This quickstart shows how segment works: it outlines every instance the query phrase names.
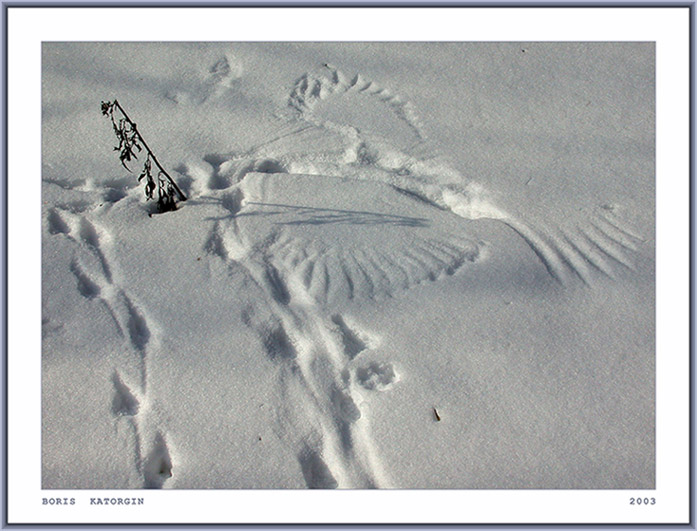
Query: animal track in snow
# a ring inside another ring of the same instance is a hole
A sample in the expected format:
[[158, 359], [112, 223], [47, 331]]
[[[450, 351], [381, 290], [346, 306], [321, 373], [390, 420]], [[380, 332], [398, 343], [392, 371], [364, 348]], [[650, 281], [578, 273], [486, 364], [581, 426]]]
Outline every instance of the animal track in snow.
[[332, 322], [336, 324], [340, 333], [345, 353], [349, 359], [352, 359], [369, 347], [365, 340], [356, 332], [349, 327], [341, 316], [337, 314], [332, 316]]
[[223, 239], [221, 225], [220, 221], [216, 221], [212, 229], [204, 246], [204, 251], [209, 254], [219, 257], [225, 262], [228, 260], [228, 252]]
[[230, 65], [230, 61], [228, 60], [227, 56], [223, 56], [211, 66], [208, 71], [209, 75], [208, 80], [214, 84], [218, 84], [223, 83], [230, 78], [232, 73], [232, 69]]
[[355, 402], [346, 391], [340, 388], [334, 388], [330, 394], [330, 398], [332, 403], [332, 407], [335, 418], [344, 423], [352, 424], [361, 418], [361, 413]]
[[64, 324], [53, 321], [50, 317], [44, 316], [42, 318], [42, 338], [45, 338], [52, 334], [56, 333], [60, 333], [64, 331]]
[[288, 100], [288, 104], [306, 118], [312, 120], [322, 102], [335, 96], [348, 99], [352, 96], [363, 95], [385, 106], [393, 113], [396, 118], [408, 126], [417, 141], [425, 138], [421, 122], [413, 105], [400, 96], [359, 74], [350, 78], [333, 66], [325, 63], [324, 67], [329, 76], [316, 76], [310, 73], [303, 74], [295, 83]]
[[57, 207], [66, 212], [77, 215], [83, 214], [87, 212], [96, 208], [99, 203], [97, 201], [79, 200], [76, 200], [68, 202], [62, 203], [57, 204]]
[[123, 178], [116, 178], [101, 182], [100, 184], [102, 191], [102, 200], [109, 203], [115, 203], [128, 196], [129, 192], [133, 189], [138, 187], [138, 182], [132, 178], [125, 177]]
[[298, 458], [306, 484], [311, 489], [334, 489], [338, 487], [338, 483], [320, 454], [309, 446], [305, 445], [299, 453]]
[[56, 234], [55, 229], [59, 229], [58, 232], [68, 233], [65, 226], [60, 227], [60, 214], [56, 211], [61, 211], [70, 215], [80, 215], [115, 203], [128, 196], [131, 190], [139, 186], [134, 178], [122, 177], [113, 179], [106, 179], [95, 182], [91, 179], [75, 181], [60, 180], [44, 178], [42, 182], [59, 188], [64, 192], [60, 194], [61, 199], [54, 203], [54, 208], [49, 211], [48, 217], [50, 234]]
[[130, 340], [134, 348], [140, 351], [144, 351], [146, 348], [150, 339], [151, 334], [145, 318], [128, 297], [124, 295], [123, 298], [127, 313], [128, 319], [127, 323]]
[[77, 282], [77, 288], [81, 295], [89, 299], [93, 299], [99, 296], [101, 292], [101, 287], [88, 276], [84, 272], [76, 260], [73, 260], [70, 267], [70, 270], [76, 278]]
[[70, 234], [70, 227], [68, 223], [64, 220], [60, 213], [60, 209], [52, 208], [49, 212], [47, 218], [48, 226], [48, 230], [50, 234]]
[[148, 489], [161, 489], [164, 485], [173, 475], [173, 465], [168, 446], [164, 436], [161, 432], [157, 432], [149, 452], [145, 459], [143, 464], [144, 486]]
[[272, 158], [253, 159], [245, 154], [236, 156], [224, 156], [216, 154], [210, 154], [204, 157], [204, 161], [212, 167], [212, 171], [208, 178], [207, 187], [212, 190], [219, 190], [226, 189], [240, 182], [250, 173], [288, 173], [287, 168], [280, 162]]
[[115, 416], [133, 416], [137, 414], [139, 409], [139, 402], [127, 385], [122, 380], [118, 372], [116, 370], [111, 378], [114, 386], [114, 395], [112, 403], [112, 411]]
[[70, 191], [77, 190], [83, 190], [87, 181], [83, 180], [71, 181], [67, 179], [43, 178], [43, 182], [49, 184], [54, 185], [64, 190]]
[[293, 359], [298, 355], [292, 342], [287, 333], [280, 323], [275, 323], [269, 328], [260, 330], [261, 338], [264, 348], [270, 359], [277, 359], [288, 360]]
[[374, 390], [381, 391], [389, 389], [399, 380], [399, 376], [395, 370], [393, 365], [389, 363], [376, 362], [372, 362], [368, 364], [360, 367], [355, 370], [355, 374], [357, 382], [360, 386], [368, 390]]
[[234, 183], [232, 176], [221, 170], [221, 166], [226, 160], [216, 155], [208, 155], [202, 159], [209, 164], [213, 169], [208, 178], [207, 187], [212, 190], [226, 189]]
[[232, 91], [236, 82], [242, 74], [242, 64], [229, 54], [225, 54], [207, 64], [195, 65], [199, 67], [195, 74], [196, 80], [178, 86], [174, 86], [164, 91], [163, 98], [179, 105], [202, 105], [210, 101], [220, 100]]
[[290, 295], [286, 286], [278, 270], [271, 264], [267, 262], [264, 272], [264, 277], [265, 283], [268, 288], [271, 295], [279, 304], [287, 305], [290, 300]]
[[146, 455], [144, 453], [144, 441], [148, 432], [147, 428], [149, 415], [147, 411], [143, 411], [140, 402], [133, 392], [124, 382], [118, 371], [114, 371], [112, 378], [114, 389], [111, 410], [117, 422], [127, 422], [133, 442], [133, 449], [136, 468], [142, 476], [143, 488], [156, 489], [162, 488], [165, 483], [172, 475], [172, 461], [168, 445], [162, 432], [157, 431]]
[[222, 195], [221, 200], [221, 205], [228, 211], [230, 216], [234, 216], [238, 214], [245, 204], [245, 199], [244, 194], [241, 188], [236, 188]]
[[99, 260], [102, 266], [104, 274], [107, 280], [111, 283], [111, 269], [102, 249], [101, 244], [101, 240], [104, 236], [100, 236], [98, 229], [85, 217], [81, 217], [79, 224], [79, 236], [82, 242], [88, 246]]
[[117, 433], [120, 433], [119, 426], [122, 425], [126, 427], [126, 435], [129, 439], [132, 446], [133, 457], [135, 468], [141, 476], [143, 473], [143, 460], [142, 447], [143, 443], [141, 406], [140, 402], [131, 389], [123, 380], [119, 371], [115, 370], [112, 375], [113, 395], [111, 406], [111, 411], [115, 418]]

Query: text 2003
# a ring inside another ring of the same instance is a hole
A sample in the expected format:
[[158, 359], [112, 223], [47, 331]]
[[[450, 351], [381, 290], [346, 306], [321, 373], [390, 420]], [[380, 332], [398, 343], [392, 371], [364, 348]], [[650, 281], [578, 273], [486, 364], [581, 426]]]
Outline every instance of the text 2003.
[[656, 503], [656, 498], [650, 497], [652, 498], [644, 497], [645, 498], [637, 497], [638, 498], [631, 497], [629, 500], [629, 504], [632, 505], [655, 505]]

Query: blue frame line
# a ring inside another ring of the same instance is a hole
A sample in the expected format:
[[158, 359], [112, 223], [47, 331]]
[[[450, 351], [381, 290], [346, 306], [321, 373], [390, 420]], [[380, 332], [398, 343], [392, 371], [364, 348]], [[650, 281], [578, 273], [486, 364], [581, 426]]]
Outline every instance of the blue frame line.
[[205, 528], [270, 529], [352, 529], [361, 527], [387, 529], [460, 529], [466, 527], [472, 529], [548, 529], [552, 528], [577, 529], [603, 526], [602, 522], [581, 525], [537, 524], [504, 525], [498, 524], [449, 524], [443, 525], [399, 524], [293, 524], [279, 525], [242, 523], [233, 525], [227, 524], [131, 524], [127, 525], [90, 523], [86, 524], [8, 524], [8, 453], [7, 442], [8, 418], [8, 153], [8, 10], [13, 9], [52, 8], [238, 8], [369, 8], [373, 7], [426, 8], [613, 8], [689, 8], [689, 36], [690, 92], [689, 113], [690, 159], [689, 163], [690, 223], [690, 279], [689, 283], [690, 343], [689, 369], [690, 373], [689, 397], [690, 401], [689, 510], [689, 525], [629, 524], [611, 525], [615, 529], [662, 529], [680, 527], [695, 528], [694, 509], [694, 457], [695, 429], [693, 420], [695, 395], [694, 388], [694, 307], [695, 287], [692, 273], [695, 266], [694, 233], [693, 228], [695, 220], [693, 207], [695, 196], [694, 175], [695, 108], [694, 104], [695, 72], [693, 64], [695, 40], [694, 30], [696, 1], [618, 0], [605, 1], [599, 0], [541, 0], [531, 1], [497, 0], [437, 0], [432, 2], [421, 0], [287, 0], [206, 0], [199, 2], [188, 0], [104, 0], [73, 0], [64, 1], [2, 1], [2, 79], [2, 105], [1, 156], [3, 176], [0, 185], [0, 227], [2, 242], [0, 249], [1, 304], [0, 313], [2, 340], [2, 416], [0, 446], [2, 453], [2, 528], [45, 529], [68, 529], [83, 528], [106, 529], [201, 529]]

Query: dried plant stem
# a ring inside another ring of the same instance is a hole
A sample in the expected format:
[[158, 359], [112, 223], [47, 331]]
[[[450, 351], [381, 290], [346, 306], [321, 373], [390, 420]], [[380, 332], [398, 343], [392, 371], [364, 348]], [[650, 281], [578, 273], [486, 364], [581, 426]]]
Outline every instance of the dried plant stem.
[[181, 201], [186, 201], [186, 197], [176, 183], [160, 163], [138, 130], [136, 123], [132, 121], [126, 112], [115, 98], [112, 105], [116, 107], [133, 129], [134, 134], [137, 135], [138, 139], [149, 155], [151, 160], [156, 164], [162, 175], [164, 175], [177, 193]]

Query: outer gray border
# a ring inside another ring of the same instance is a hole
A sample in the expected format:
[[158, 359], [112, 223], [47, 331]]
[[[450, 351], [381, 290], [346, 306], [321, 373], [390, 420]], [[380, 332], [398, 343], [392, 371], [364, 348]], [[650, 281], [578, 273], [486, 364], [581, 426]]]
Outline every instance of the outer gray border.
[[[2, 383], [0, 439], [2, 482], [2, 518], [0, 525], [4, 529], [202, 529], [206, 528], [267, 529], [459, 529], [662, 529], [672, 528], [697, 529], [694, 514], [694, 483], [695, 479], [694, 442], [694, 349], [693, 334], [695, 314], [693, 308], [695, 294], [693, 281], [694, 255], [694, 216], [693, 203], [695, 188], [692, 184], [695, 176], [694, 153], [695, 110], [694, 103], [695, 74], [694, 63], [695, 36], [694, 29], [696, 0], [684, 1], [632, 0], [538, 0], [534, 1], [496, 0], [356, 0], [205, 0], [198, 2], [187, 0], [139, 0], [5, 1], [0, 0], [2, 32], [2, 80], [0, 92], [2, 96], [2, 128], [0, 134], [0, 160], [2, 164], [2, 178], [0, 182], [0, 279], [0, 324], [2, 360], [0, 375]], [[34, 524], [8, 524], [7, 428], [8, 406], [8, 260], [8, 178], [8, 9], [13, 8], [31, 8], [35, 7], [67, 8], [86, 7], [154, 7], [183, 8], [228, 7], [232, 8], [259, 7], [277, 8], [282, 7], [405, 7], [414, 8], [435, 7], [542, 8], [591, 7], [688, 8], [690, 13], [690, 81], [689, 124], [690, 136], [689, 186], [690, 194], [690, 278], [689, 283], [690, 305], [690, 380], [689, 395], [690, 399], [689, 524], [608, 524], [599, 522], [594, 524], [432, 524], [428, 525], [418, 524], [292, 524], [280, 525], [258, 524]]]

